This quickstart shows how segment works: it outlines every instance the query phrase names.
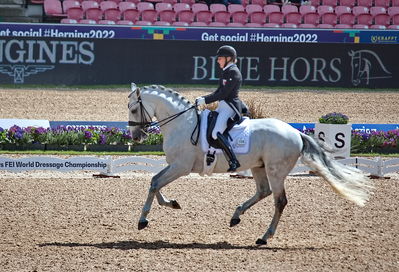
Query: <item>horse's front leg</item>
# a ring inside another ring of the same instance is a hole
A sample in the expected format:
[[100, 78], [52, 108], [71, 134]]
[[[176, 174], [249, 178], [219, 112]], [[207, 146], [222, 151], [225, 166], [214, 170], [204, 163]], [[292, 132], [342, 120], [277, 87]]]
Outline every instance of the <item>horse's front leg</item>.
[[181, 207], [176, 200], [173, 199], [169, 200], [160, 192], [158, 191], [156, 194], [156, 195], [159, 205], [169, 207], [175, 209], [181, 209]]
[[189, 173], [189, 171], [185, 171], [185, 169], [180, 167], [176, 165], [169, 165], [157, 174], [152, 178], [150, 187], [147, 198], [143, 207], [139, 221], [138, 226], [139, 230], [143, 229], [148, 226], [148, 222], [147, 217], [151, 209], [152, 204], [155, 196], [157, 196], [159, 201], [160, 199], [166, 203], [170, 203], [170, 205], [176, 207], [180, 207], [176, 201], [168, 201], [163, 198], [159, 191], [163, 187], [178, 178]]

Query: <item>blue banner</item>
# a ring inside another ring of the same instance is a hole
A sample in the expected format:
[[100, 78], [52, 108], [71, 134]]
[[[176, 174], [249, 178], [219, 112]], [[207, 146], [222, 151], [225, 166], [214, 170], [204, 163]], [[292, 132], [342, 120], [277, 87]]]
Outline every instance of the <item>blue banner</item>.
[[88, 128], [92, 127], [97, 128], [112, 128], [127, 129], [128, 127], [127, 121], [125, 122], [116, 122], [118, 121], [113, 122], [109, 121], [110, 122], [102, 121], [50, 121], [50, 127], [53, 128], [58, 128], [56, 127], [62, 126], [68, 128]]
[[325, 29], [284, 29], [274, 28], [270, 29], [266, 28], [229, 28], [225, 27], [221, 28], [173, 27], [155, 26], [123, 26], [58, 24], [48, 24], [0, 23], [0, 36], [7, 37], [36, 37], [59, 38], [113, 39], [180, 40], [220, 42], [245, 42], [268, 43], [366, 43], [389, 44], [395, 44], [399, 43], [399, 31], [391, 30]]
[[[399, 124], [352, 124], [352, 130], [355, 131], [369, 134], [376, 131], [382, 131], [387, 132], [387, 131], [399, 129]], [[299, 130], [303, 131], [307, 130], [311, 130], [315, 128], [315, 123], [289, 123], [291, 126]]]
[[[90, 128], [88, 127], [105, 128], [110, 128], [115, 127], [121, 129], [128, 129], [127, 121], [125, 122], [117, 121], [113, 122], [101, 121], [50, 121], [50, 127], [55, 128], [59, 126], [69, 127], [74, 128], [79, 127]], [[399, 124], [352, 124], [352, 130], [360, 132], [368, 133], [369, 134], [374, 131], [387, 131], [399, 129]], [[315, 128], [315, 123], [288, 123], [293, 127], [297, 129], [302, 131], [307, 130], [311, 130]]]

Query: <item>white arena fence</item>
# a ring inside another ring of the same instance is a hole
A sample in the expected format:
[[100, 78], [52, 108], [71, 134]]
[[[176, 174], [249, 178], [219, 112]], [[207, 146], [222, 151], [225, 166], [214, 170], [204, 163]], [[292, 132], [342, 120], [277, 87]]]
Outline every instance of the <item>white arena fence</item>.
[[105, 175], [112, 175], [123, 172], [130, 171], [143, 171], [156, 173], [162, 170], [167, 164], [165, 159], [153, 159], [137, 156], [131, 156], [123, 158], [114, 159], [110, 156], [101, 157], [89, 156], [78, 156], [67, 158], [63, 158], [44, 156], [33, 156], [21, 158], [13, 158], [2, 156], [4, 157], [0, 157], [0, 170], [7, 171], [17, 172], [39, 170], [44, 170], [64, 172], [84, 170], [87, 171], [95, 171]]
[[[142, 171], [154, 173], [161, 171], [167, 164], [165, 158], [154, 159], [138, 156], [131, 156], [122, 158], [114, 159], [110, 156], [103, 157], [79, 156], [62, 159], [64, 158], [41, 156], [35, 156], [20, 158], [12, 158], [4, 156], [0, 158], [0, 171], [8, 171], [17, 172], [39, 170], [44, 170], [65, 172], [70, 171], [79, 171], [83, 170], [100, 172], [103, 176], [112, 176], [122, 172], [133, 171]], [[373, 159], [368, 159], [357, 157], [337, 160], [341, 163], [355, 167], [373, 176], [380, 177], [384, 177], [386, 174], [399, 172], [399, 158], [389, 159], [385, 160], [380, 157]], [[309, 172], [312, 169], [302, 164], [300, 159], [290, 174], [297, 174]], [[250, 176], [247, 170], [245, 176]]]
[[[384, 177], [386, 174], [399, 172], [399, 158], [385, 160], [380, 157], [373, 159], [367, 159], [359, 157], [353, 157], [345, 159], [338, 159], [339, 162], [345, 165], [349, 165], [353, 167], [357, 168], [373, 176], [380, 177]], [[303, 164], [299, 159], [296, 165], [290, 174], [296, 174], [311, 171], [311, 169]]]

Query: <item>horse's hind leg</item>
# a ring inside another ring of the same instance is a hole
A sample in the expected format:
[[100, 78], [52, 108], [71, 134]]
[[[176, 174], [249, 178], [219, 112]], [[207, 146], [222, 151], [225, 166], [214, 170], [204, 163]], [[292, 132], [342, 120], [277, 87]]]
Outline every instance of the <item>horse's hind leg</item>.
[[275, 206], [275, 212], [272, 220], [270, 225], [268, 229], [261, 239], [256, 240], [256, 244], [260, 245], [264, 245], [267, 244], [267, 240], [272, 237], [275, 233], [278, 224], [284, 209], [287, 204], [287, 200], [285, 191], [284, 186], [284, 181], [285, 177], [283, 178], [275, 178], [277, 177], [272, 178], [271, 179], [269, 175], [269, 178], [271, 189], [273, 193]]
[[256, 183], [256, 191], [255, 195], [237, 207], [231, 219], [230, 223], [230, 227], [237, 225], [240, 221], [240, 215], [244, 214], [247, 209], [248, 209], [264, 198], [271, 194], [271, 192], [265, 169], [264, 167], [251, 168], [252, 174]]

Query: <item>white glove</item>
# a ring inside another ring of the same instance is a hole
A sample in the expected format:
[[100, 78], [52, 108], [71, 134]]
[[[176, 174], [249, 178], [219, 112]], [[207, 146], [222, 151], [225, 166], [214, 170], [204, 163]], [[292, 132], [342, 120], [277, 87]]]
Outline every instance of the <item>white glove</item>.
[[198, 106], [205, 105], [206, 103], [205, 102], [205, 98], [203, 97], [197, 97], [195, 101]]

